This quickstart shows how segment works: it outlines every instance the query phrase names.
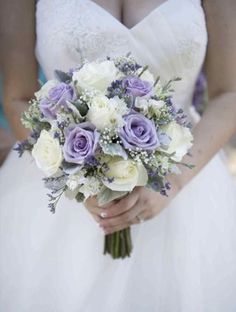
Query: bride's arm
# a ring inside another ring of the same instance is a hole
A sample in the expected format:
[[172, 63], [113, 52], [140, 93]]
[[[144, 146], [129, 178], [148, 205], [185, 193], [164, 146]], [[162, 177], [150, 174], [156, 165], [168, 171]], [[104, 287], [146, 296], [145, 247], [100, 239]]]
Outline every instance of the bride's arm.
[[169, 177], [173, 187], [169, 197], [167, 198], [149, 189], [142, 187], [137, 188], [128, 196], [105, 209], [98, 207], [95, 198], [88, 199], [86, 206], [94, 216], [106, 233], [111, 233], [125, 228], [131, 224], [137, 223], [137, 215], [145, 220], [152, 218], [167, 206], [172, 199], [192, 178], [198, 174], [201, 170], [210, 160], [227, 142], [232, 135], [236, 130], [236, 23], [236, 4], [235, 0], [228, 0], [227, 4], [221, 0], [207, 0], [204, 5], [206, 14], [208, 33], [209, 39], [206, 63], [206, 70], [209, 87], [209, 104], [201, 120], [194, 129], [194, 144], [191, 151], [193, 158], [186, 157], [186, 162], [191, 161], [195, 166], [194, 170], [184, 169], [181, 175]]
[[20, 0], [20, 4], [18, 0], [11, 0], [7, 1], [1, 1], [0, 15], [1, 31], [0, 35], [2, 64], [4, 81], [4, 101], [3, 99], [4, 110], [14, 134], [17, 139], [22, 139], [27, 136], [27, 132], [21, 124], [20, 119], [21, 113], [27, 108], [27, 102], [33, 95], [37, 87], [37, 63], [34, 55], [35, 41], [35, 1], [29, 0]]
[[190, 161], [195, 164], [194, 170], [184, 170], [184, 173], [176, 180], [178, 187], [183, 188], [219, 150], [219, 149], [225, 145], [236, 130], [236, 38], [236, 21], [235, 17], [236, 11], [236, 2], [232, 0], [227, 1], [227, 5], [224, 1], [218, 0], [206, 0], [204, 6], [206, 14], [208, 33], [208, 46], [206, 62], [206, 70], [209, 92], [209, 103], [205, 112], [201, 120], [194, 129], [194, 144], [191, 153], [193, 157]]

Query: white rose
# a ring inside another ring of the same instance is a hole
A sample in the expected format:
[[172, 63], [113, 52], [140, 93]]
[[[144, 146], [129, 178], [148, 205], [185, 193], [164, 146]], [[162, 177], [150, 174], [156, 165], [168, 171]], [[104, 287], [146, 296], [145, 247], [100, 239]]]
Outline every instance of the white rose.
[[192, 145], [193, 137], [190, 130], [187, 128], [180, 125], [175, 122], [172, 122], [168, 125], [163, 127], [162, 129], [171, 139], [168, 149], [163, 150], [169, 154], [176, 153], [171, 157], [174, 161], [178, 162], [182, 160], [183, 156], [187, 154], [188, 150], [190, 149]]
[[[153, 85], [155, 81], [153, 74], [147, 69], [142, 73], [142, 75], [140, 77], [142, 80], [147, 81], [151, 84]], [[143, 68], [139, 68], [137, 72], [138, 74], [138, 75], [142, 72]]]
[[147, 184], [148, 178], [147, 172], [144, 166], [140, 163], [135, 163], [131, 160], [123, 160], [115, 158], [115, 159], [111, 160], [108, 164], [109, 169], [106, 174], [106, 177], [111, 179], [111, 181], [103, 181], [104, 185], [110, 189], [116, 191], [132, 191], [135, 186], [144, 186]]
[[103, 95], [98, 95], [93, 98], [92, 99], [90, 105], [89, 110], [87, 114], [87, 119], [96, 126], [97, 129], [100, 130], [104, 129], [106, 127], [110, 127], [116, 125], [120, 126], [124, 123], [123, 122], [122, 116], [128, 112], [126, 103], [122, 100], [117, 97], [110, 99]]
[[32, 156], [33, 156], [39, 169], [40, 169], [44, 172], [46, 176], [50, 176], [56, 173], [57, 172], [62, 161], [62, 153], [60, 145], [58, 140], [53, 138], [49, 132], [45, 130], [42, 130], [40, 136], [37, 141], [33, 148], [32, 152]]
[[108, 60], [99, 63], [97, 62], [86, 63], [79, 71], [75, 71], [72, 78], [76, 83], [76, 85], [80, 88], [84, 90], [98, 90], [104, 92], [105, 92], [107, 88], [116, 78], [118, 71], [113, 62]]
[[40, 99], [44, 98], [48, 97], [49, 91], [58, 84], [58, 81], [56, 80], [50, 80], [48, 81], [43, 85], [39, 91], [35, 92], [35, 96], [37, 100], [42, 100]]

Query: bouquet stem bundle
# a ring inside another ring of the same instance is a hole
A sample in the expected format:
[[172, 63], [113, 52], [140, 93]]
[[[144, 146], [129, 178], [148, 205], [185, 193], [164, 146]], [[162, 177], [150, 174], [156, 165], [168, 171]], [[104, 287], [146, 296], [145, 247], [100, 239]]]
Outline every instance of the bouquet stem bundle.
[[113, 259], [116, 259], [130, 257], [132, 250], [132, 244], [130, 227], [127, 228], [105, 236], [104, 249], [104, 255], [106, 254], [110, 254]]

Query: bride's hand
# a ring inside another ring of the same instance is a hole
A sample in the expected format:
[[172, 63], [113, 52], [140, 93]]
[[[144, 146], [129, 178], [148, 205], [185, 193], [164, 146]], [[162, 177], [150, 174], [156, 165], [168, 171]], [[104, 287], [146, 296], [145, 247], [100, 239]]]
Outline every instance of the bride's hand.
[[160, 213], [170, 202], [177, 193], [179, 188], [173, 186], [170, 192], [168, 197], [160, 194], [150, 189], [143, 187], [136, 187], [130, 194], [119, 200], [114, 201], [103, 207], [99, 207], [97, 201], [95, 197], [88, 199], [85, 204], [86, 207], [96, 220], [107, 235], [112, 233], [126, 228], [133, 224], [136, 224], [150, 219], [154, 217]]

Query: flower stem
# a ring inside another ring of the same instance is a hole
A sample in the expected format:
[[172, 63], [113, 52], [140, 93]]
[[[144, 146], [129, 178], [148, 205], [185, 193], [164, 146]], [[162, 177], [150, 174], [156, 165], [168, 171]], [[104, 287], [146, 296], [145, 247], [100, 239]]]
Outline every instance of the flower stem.
[[109, 234], [105, 236], [104, 247], [104, 254], [110, 254], [113, 259], [118, 259], [122, 258], [130, 257], [132, 250], [132, 244], [130, 226], [129, 228], [110, 234]]

